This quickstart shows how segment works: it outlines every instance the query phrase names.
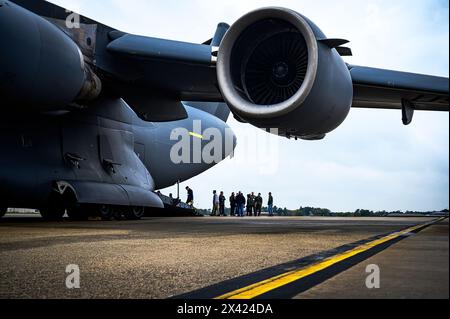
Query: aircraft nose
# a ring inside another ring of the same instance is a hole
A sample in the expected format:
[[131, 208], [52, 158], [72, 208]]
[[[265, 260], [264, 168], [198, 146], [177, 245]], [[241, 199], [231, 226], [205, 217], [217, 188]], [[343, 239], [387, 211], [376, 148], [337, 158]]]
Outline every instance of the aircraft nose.
[[[233, 157], [235, 149], [237, 145], [237, 137], [235, 133], [230, 126], [223, 122], [213, 117], [212, 121], [207, 123], [209, 128], [204, 131], [205, 134], [204, 139], [205, 137], [204, 143], [203, 152], [209, 153], [214, 153], [219, 157], [215, 160], [224, 160], [229, 157]], [[212, 147], [215, 147], [215, 150], [211, 150]], [[216, 149], [221, 146], [221, 149]]]

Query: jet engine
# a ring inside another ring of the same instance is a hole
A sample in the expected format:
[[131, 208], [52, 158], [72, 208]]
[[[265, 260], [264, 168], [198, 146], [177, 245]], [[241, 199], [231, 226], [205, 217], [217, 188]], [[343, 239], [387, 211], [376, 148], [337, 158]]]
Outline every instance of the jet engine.
[[23, 110], [46, 111], [60, 109], [67, 105], [76, 101], [82, 101], [94, 98], [101, 92], [101, 82], [86, 63], [80, 49], [64, 31], [43, 18], [10, 2], [0, 2], [0, 30], [4, 30], [0, 38], [0, 95], [2, 107], [2, 111], [18, 111]]
[[345, 120], [351, 107], [353, 95], [353, 86], [349, 70], [341, 57], [343, 50], [339, 46], [348, 41], [335, 39], [327, 39], [321, 30], [312, 22], [298, 13], [289, 9], [272, 7], [253, 11], [239, 19], [229, 30], [221, 43], [218, 55], [217, 69], [219, 86], [225, 100], [237, 118], [263, 129], [279, 129], [278, 134], [283, 136], [308, 139], [319, 139], [335, 129]]

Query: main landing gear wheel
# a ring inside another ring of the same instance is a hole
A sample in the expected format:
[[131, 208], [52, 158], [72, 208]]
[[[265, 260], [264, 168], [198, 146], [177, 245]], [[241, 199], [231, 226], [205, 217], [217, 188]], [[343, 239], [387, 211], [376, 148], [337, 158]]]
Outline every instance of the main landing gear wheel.
[[96, 211], [103, 221], [110, 221], [113, 219], [114, 215], [114, 211], [112, 206], [106, 205], [100, 205], [96, 206]]
[[129, 220], [140, 220], [143, 216], [144, 218], [145, 211], [145, 207], [132, 207], [128, 208], [125, 214], [125, 217]]
[[40, 213], [43, 218], [48, 221], [58, 221], [62, 220], [65, 213], [65, 210], [57, 207], [48, 207], [40, 209]]
[[4, 207], [0, 207], [0, 218], [4, 217], [7, 212], [8, 208]]

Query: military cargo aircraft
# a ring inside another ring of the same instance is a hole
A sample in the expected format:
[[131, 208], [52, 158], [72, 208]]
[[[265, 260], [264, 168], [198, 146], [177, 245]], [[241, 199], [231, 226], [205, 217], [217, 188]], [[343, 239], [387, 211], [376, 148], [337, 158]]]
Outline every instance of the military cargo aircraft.
[[[161, 200], [154, 191], [191, 178], [209, 169], [232, 153], [237, 139], [226, 124], [230, 112], [238, 120], [287, 138], [319, 141], [343, 123], [352, 108], [398, 109], [405, 125], [410, 124], [415, 111], [449, 111], [449, 79], [445, 78], [349, 65], [341, 58], [352, 54], [347, 40], [329, 38], [308, 18], [292, 10], [275, 7], [262, 8], [249, 13], [230, 26], [220, 22], [213, 38], [202, 44], [188, 43], [133, 35], [102, 24], [42, 0], [0, 0], [0, 95], [1, 99], [0, 136], [0, 216], [4, 215], [8, 207], [38, 208], [44, 218], [52, 220], [61, 219], [66, 212], [73, 219], [85, 219], [90, 212], [109, 220], [118, 212], [130, 219], [140, 219], [147, 209], [164, 207]], [[213, 139], [223, 147], [216, 160], [173, 161], [173, 150], [183, 132], [187, 132], [192, 143], [204, 150]], [[205, 136], [202, 128], [213, 128], [221, 134]]]

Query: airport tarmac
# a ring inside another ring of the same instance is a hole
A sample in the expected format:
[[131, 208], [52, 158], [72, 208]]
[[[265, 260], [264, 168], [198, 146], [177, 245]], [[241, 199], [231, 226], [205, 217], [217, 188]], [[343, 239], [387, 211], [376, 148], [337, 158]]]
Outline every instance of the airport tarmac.
[[[141, 221], [101, 222], [97, 221], [49, 223], [31, 215], [7, 215], [0, 223], [0, 298], [211, 298], [247, 295], [256, 298], [449, 298], [449, 258], [448, 221], [435, 218], [269, 218], [213, 218], [209, 217], [187, 218], [146, 218]], [[366, 286], [366, 266], [374, 263], [381, 268], [381, 289], [369, 290]], [[69, 290], [66, 286], [66, 269], [67, 265], [78, 265], [80, 270], [80, 289]]]

